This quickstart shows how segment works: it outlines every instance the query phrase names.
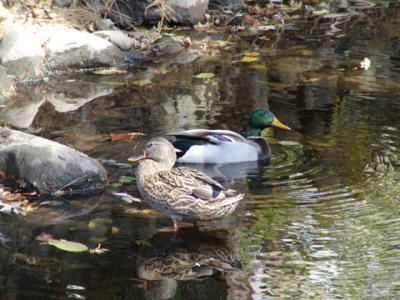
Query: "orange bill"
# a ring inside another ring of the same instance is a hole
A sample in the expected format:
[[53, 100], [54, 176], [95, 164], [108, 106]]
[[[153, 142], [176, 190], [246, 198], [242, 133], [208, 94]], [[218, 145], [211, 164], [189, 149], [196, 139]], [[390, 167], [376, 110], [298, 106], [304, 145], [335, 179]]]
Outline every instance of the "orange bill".
[[127, 160], [131, 162], [134, 162], [147, 158], [147, 156], [144, 150], [143, 149], [143, 154], [141, 154], [137, 156], [133, 157], [129, 157]]
[[282, 123], [281, 123], [275, 116], [271, 124], [273, 126], [281, 128], [288, 130], [291, 130], [291, 128]]

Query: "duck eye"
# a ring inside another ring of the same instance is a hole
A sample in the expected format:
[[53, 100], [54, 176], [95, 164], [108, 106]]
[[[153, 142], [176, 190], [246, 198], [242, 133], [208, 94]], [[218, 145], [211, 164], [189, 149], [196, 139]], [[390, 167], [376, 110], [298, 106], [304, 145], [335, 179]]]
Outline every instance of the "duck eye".
[[153, 143], [148, 143], [147, 146], [147, 148], [149, 148], [153, 146]]

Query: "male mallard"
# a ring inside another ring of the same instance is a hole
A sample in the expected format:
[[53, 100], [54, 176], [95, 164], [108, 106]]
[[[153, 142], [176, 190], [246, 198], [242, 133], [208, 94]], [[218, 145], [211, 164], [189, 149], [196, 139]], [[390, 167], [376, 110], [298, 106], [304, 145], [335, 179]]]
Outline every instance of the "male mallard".
[[185, 163], [234, 163], [269, 159], [271, 153], [269, 145], [261, 135], [261, 131], [270, 126], [280, 127], [291, 131], [290, 127], [283, 124], [277, 119], [273, 113], [268, 110], [259, 109], [253, 112], [249, 119], [246, 129], [245, 137], [235, 132], [227, 130], [218, 130], [196, 129], [167, 134], [167, 136], [174, 136], [177, 138], [173, 143], [174, 147], [179, 150], [177, 162]]
[[173, 168], [176, 158], [176, 151], [172, 144], [165, 138], [156, 138], [149, 141], [146, 145], [142, 155], [138, 157], [127, 159], [130, 161], [135, 161], [139, 160], [139, 164], [136, 170], [136, 179], [139, 192], [145, 201], [156, 210], [170, 217], [174, 223], [174, 230], [177, 231], [178, 227], [178, 221], [187, 221], [210, 220], [226, 216], [232, 213], [244, 195], [233, 190], [229, 189], [225, 189], [217, 182], [203, 173], [191, 168], [183, 167]]

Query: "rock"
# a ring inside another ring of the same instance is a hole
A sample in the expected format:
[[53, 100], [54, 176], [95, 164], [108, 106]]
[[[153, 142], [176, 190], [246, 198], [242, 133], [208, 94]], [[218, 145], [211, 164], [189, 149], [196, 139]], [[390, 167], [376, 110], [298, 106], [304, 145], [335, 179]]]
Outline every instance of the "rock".
[[139, 42], [135, 39], [130, 37], [119, 30], [110, 30], [106, 31], [100, 31], [94, 32], [94, 35], [98, 36], [109, 41], [121, 49], [121, 50], [126, 51], [132, 48], [138, 48], [139, 46]]
[[[0, 57], [1, 63], [7, 70], [7, 74], [13, 75], [20, 79], [45, 76], [47, 72], [74, 69], [84, 69], [94, 67], [99, 67], [120, 66], [136, 62], [144, 57], [139, 51], [133, 50], [124, 52], [112, 43], [103, 38], [87, 32], [83, 32], [60, 25], [27, 26], [21, 25], [15, 25], [12, 29], [7, 32], [1, 40], [0, 45]], [[120, 34], [115, 33], [111, 37], [120, 43], [121, 48], [130, 49], [129, 41], [123, 40]]]
[[244, 0], [210, 0], [209, 3], [209, 8], [212, 9], [218, 9], [222, 10], [227, 9], [239, 9], [244, 7]]
[[104, 39], [89, 33], [67, 28], [62, 26], [52, 27], [53, 34], [50, 36], [45, 48], [48, 68], [52, 69], [83, 68], [106, 66], [117, 66], [125, 62], [125, 58], [122, 52], [114, 45], [110, 42]]
[[208, 7], [208, 0], [165, 0], [161, 1], [141, 0], [118, 0], [113, 2], [108, 13], [111, 18], [115, 22], [122, 28], [128, 28], [134, 25], [153, 25], [160, 21], [163, 14], [164, 13], [167, 19], [176, 24], [193, 25], [204, 19], [204, 15]]
[[189, 52], [185, 47], [183, 41], [174, 38], [168, 35], [165, 35], [160, 38], [156, 40], [152, 46], [151, 52], [149, 56], [154, 62], [161, 63], [175, 63], [182, 64], [189, 63], [193, 61], [197, 58], [197, 55]]
[[52, 4], [55, 6], [60, 7], [67, 7], [71, 6], [71, 5], [73, 2], [73, 0], [52, 0]]
[[7, 76], [6, 68], [2, 66], [0, 66], [0, 104], [3, 104], [5, 101], [5, 99], [13, 95], [15, 92], [13, 79], [8, 75]]
[[86, 192], [101, 189], [108, 183], [107, 172], [101, 164], [96, 160], [76, 150], [63, 145], [37, 136], [6, 128], [0, 128], [0, 169], [7, 179], [12, 179], [25, 182], [31, 185], [42, 193], [59, 194], [65, 192], [73, 194]]
[[203, 20], [204, 20], [204, 15], [208, 7], [208, 0], [167, 0], [166, 3], [172, 10], [167, 10], [167, 15], [170, 20], [175, 23], [182, 24], [190, 24], [194, 25]]
[[1, 64], [7, 68], [7, 74], [14, 75], [19, 78], [25, 75], [33, 75], [38, 76], [46, 70], [44, 62], [45, 56], [45, 52], [41, 45], [43, 41], [40, 35], [37, 34], [36, 27], [17, 25], [6, 33], [1, 40], [0, 45], [0, 56]]

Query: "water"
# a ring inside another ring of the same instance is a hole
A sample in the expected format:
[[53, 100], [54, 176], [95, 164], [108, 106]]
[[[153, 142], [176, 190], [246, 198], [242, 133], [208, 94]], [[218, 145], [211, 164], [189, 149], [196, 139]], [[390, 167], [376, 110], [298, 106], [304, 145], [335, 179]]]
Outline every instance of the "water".
[[[174, 67], [162, 74], [135, 74], [136, 77], [151, 76], [151, 85], [133, 87], [131, 75], [102, 76], [89, 74], [70, 77], [52, 78], [42, 86], [20, 87], [17, 100], [7, 105], [5, 119], [25, 130], [67, 144], [101, 160], [110, 172], [111, 184], [105, 193], [90, 197], [74, 199], [69, 203], [48, 204], [27, 216], [0, 215], [1, 247], [0, 273], [2, 298], [7, 299], [246, 299], [290, 298], [297, 299], [391, 299], [400, 297], [400, 270], [398, 263], [400, 252], [399, 174], [400, 108], [399, 7], [393, 6], [387, 9], [360, 10], [360, 15], [334, 27], [327, 21], [316, 28], [304, 21], [300, 31], [256, 36], [234, 35], [211, 36], [215, 39], [232, 42], [220, 48], [215, 60], [203, 59], [190, 65]], [[129, 179], [134, 169], [125, 160], [140, 149], [149, 138], [169, 132], [192, 128], [228, 128], [242, 133], [251, 110], [265, 107], [273, 111], [292, 131], [275, 130], [268, 139], [274, 155], [269, 164], [248, 164], [220, 167], [227, 176], [223, 183], [247, 193], [234, 216], [216, 222], [200, 224], [200, 234], [188, 229], [176, 235], [158, 230], [171, 225], [171, 221], [163, 216], [148, 213], [146, 204], [135, 202], [129, 203], [113, 193], [122, 191], [139, 198], [135, 182]], [[54, 237], [82, 243], [93, 249], [100, 245], [110, 251], [102, 254], [66, 252], [42, 243], [34, 238], [45, 231]], [[148, 135], [134, 140], [108, 141], [108, 133], [141, 131]], [[258, 61], [253, 63], [239, 62], [247, 50], [260, 53]], [[371, 60], [371, 67], [365, 71], [358, 67], [365, 56]], [[194, 75], [210, 71], [216, 75], [211, 79], [197, 79]], [[206, 38], [207, 34], [188, 32], [194, 40]], [[69, 96], [68, 106], [58, 100]], [[15, 114], [24, 116], [15, 121]]]

